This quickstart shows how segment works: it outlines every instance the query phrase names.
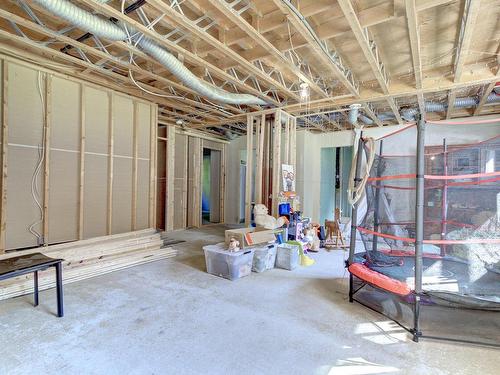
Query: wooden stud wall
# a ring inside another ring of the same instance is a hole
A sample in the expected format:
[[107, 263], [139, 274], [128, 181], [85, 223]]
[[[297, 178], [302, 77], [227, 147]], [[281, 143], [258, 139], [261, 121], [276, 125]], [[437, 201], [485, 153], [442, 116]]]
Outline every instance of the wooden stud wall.
[[[2, 169], [0, 176], [0, 252], [10, 249], [36, 245], [36, 238], [25, 229], [38, 219], [35, 202], [26, 193], [17, 194], [16, 184], [20, 184], [25, 192], [29, 191], [29, 180], [32, 174], [30, 165], [34, 162], [37, 149], [38, 135], [30, 135], [38, 128], [45, 149], [40, 176], [40, 194], [43, 217], [40, 224], [34, 227], [42, 235], [44, 245], [60, 241], [69, 241], [122, 232], [156, 227], [156, 147], [157, 105], [57, 73], [18, 60], [1, 58], [1, 98], [0, 165]], [[121, 121], [117, 121], [117, 97], [123, 105], [130, 105], [133, 116], [133, 129], [130, 154], [118, 154], [116, 141], [123, 130]], [[113, 214], [121, 205], [118, 182], [130, 184], [131, 197], [129, 214]], [[8, 212], [14, 213], [19, 198], [26, 205], [35, 207], [11, 220]], [[7, 179], [7, 160], [9, 151], [16, 152], [13, 157], [19, 160], [12, 171], [10, 180]], [[98, 222], [103, 215], [93, 211], [98, 206], [104, 215], [103, 228], [85, 229], [93, 221]], [[41, 89], [44, 105], [42, 112], [38, 91], [34, 83], [36, 77], [41, 78]], [[117, 161], [131, 165], [130, 173], [117, 170]], [[104, 186], [105, 205], [101, 205], [95, 193]], [[129, 220], [122, 230], [114, 230], [113, 225], [118, 220]], [[21, 123], [24, 130], [17, 132], [11, 141], [6, 128], [19, 129]], [[27, 163], [20, 169], [20, 152], [28, 153]], [[11, 228], [17, 228], [16, 241], [9, 241]], [[8, 74], [17, 78], [10, 90], [8, 83]], [[32, 140], [27, 143], [21, 137], [26, 132]], [[7, 118], [9, 104], [11, 108], [11, 122]], [[19, 94], [30, 92], [28, 100]], [[18, 103], [7, 103], [9, 96]], [[70, 94], [64, 95], [64, 88], [69, 88]], [[100, 108], [94, 108], [95, 103], [100, 103]], [[10, 189], [16, 190], [16, 194], [9, 193]], [[104, 97], [95, 97], [97, 92]], [[30, 76], [24, 79], [26, 71]], [[65, 220], [67, 230], [62, 224]], [[33, 173], [37, 165], [33, 164]], [[19, 86], [27, 83], [28, 87]]]
[[[271, 207], [267, 207], [271, 215], [277, 216], [278, 202], [282, 179], [281, 164], [290, 164], [296, 167], [296, 118], [279, 109], [271, 111], [270, 110], [256, 114], [247, 114], [247, 156], [245, 202], [245, 225], [250, 225], [252, 204], [262, 203], [268, 206], [268, 197], [271, 196]], [[271, 163], [269, 160], [271, 155]]]

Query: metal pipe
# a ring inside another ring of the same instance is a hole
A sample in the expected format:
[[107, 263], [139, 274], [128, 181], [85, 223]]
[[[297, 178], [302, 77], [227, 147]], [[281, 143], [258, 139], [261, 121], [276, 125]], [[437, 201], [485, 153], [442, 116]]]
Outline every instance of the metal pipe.
[[[357, 204], [352, 205], [351, 220], [351, 225], [350, 246], [348, 262], [347, 266], [353, 264], [356, 244], [357, 226]], [[355, 172], [354, 187], [356, 188], [360, 181], [361, 168], [362, 158], [363, 144], [362, 131], [358, 141], [358, 148], [356, 160]], [[349, 285], [349, 301], [353, 303], [353, 276], [350, 272]], [[357, 147], [354, 144], [353, 147]]]
[[414, 272], [415, 282], [414, 291], [415, 295], [413, 339], [416, 343], [422, 334], [419, 326], [420, 304], [420, 300], [422, 292], [422, 279], [423, 261], [422, 257], [423, 249], [424, 225], [424, 192], [425, 154], [424, 150], [425, 144], [425, 122], [419, 113], [418, 117], [417, 134], [417, 148], [416, 187], [415, 220], [416, 224], [415, 239], [415, 268]]

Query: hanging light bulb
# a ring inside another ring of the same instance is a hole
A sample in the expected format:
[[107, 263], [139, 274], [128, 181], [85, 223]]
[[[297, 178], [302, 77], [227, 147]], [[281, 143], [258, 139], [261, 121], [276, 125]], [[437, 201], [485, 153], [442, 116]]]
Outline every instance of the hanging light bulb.
[[309, 87], [308, 83], [304, 82], [302, 82], [299, 87], [300, 87], [300, 97], [301, 101], [307, 101], [309, 97]]

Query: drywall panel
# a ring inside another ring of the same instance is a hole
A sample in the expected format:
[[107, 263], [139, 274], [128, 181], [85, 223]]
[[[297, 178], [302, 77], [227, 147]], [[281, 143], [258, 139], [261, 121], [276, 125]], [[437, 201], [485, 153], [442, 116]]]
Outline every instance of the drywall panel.
[[105, 156], [86, 153], [85, 157], [84, 210], [84, 238], [89, 238], [106, 235], [107, 213], [107, 198], [108, 190], [107, 186], [108, 176], [108, 158]]
[[[133, 130], [134, 124], [134, 103], [130, 98], [115, 94], [113, 108], [114, 130], [114, 155], [125, 156], [133, 156], [133, 142], [134, 134]], [[150, 122], [148, 122], [146, 126], [150, 126]]]
[[9, 143], [37, 146], [42, 143], [43, 125], [43, 109], [40, 91], [44, 97], [45, 87], [44, 73], [40, 74], [35, 70], [22, 66], [11, 63], [8, 63], [8, 98], [7, 96], [8, 108], [7, 112], [8, 120], [8, 135]]
[[80, 127], [81, 115], [80, 92], [80, 84], [76, 82], [63, 79], [57, 77], [53, 77], [52, 82], [52, 92], [51, 131], [51, 137], [50, 142], [51, 148], [70, 150], [80, 150]]
[[148, 216], [149, 218], [149, 179], [150, 175], [149, 166], [149, 160], [138, 160], [137, 167], [137, 181], [138, 179], [137, 188], [137, 195], [136, 218], [136, 230], [144, 229], [149, 227]]
[[[12, 249], [33, 246], [37, 245], [37, 238], [29, 232], [28, 227], [40, 219], [40, 211], [32, 195], [32, 181], [39, 158], [38, 149], [31, 147], [23, 147], [8, 145], [8, 156], [7, 198], [6, 213], [6, 249]], [[38, 186], [42, 186], [43, 170], [37, 178]], [[42, 234], [42, 225], [37, 225], [34, 229]], [[40, 192], [40, 202], [43, 202], [43, 188], [39, 188]]]
[[87, 86], [85, 89], [85, 122], [86, 152], [90, 152], [108, 154], [109, 119], [110, 118], [109, 111], [109, 95], [106, 91]]
[[79, 168], [80, 152], [69, 152], [52, 150], [50, 154], [49, 196], [49, 239], [49, 243], [53, 243], [76, 240], [78, 239], [79, 198], [79, 180], [80, 172]]
[[137, 134], [138, 156], [140, 158], [150, 158], [150, 143], [151, 121], [151, 106], [143, 103], [137, 102]]
[[133, 159], [129, 157], [113, 157], [113, 177], [112, 200], [112, 234], [127, 232], [132, 230], [132, 179]]
[[177, 134], [175, 136], [175, 155], [174, 178], [174, 229], [184, 229], [187, 225], [187, 163], [187, 135]]

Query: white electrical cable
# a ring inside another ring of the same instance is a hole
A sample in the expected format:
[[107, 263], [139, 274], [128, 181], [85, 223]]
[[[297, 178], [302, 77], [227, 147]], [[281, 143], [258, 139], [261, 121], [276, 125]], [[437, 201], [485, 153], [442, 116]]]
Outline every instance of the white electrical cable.
[[[375, 157], [375, 141], [373, 137], [366, 138], [367, 147], [363, 149], [368, 149], [368, 152], [366, 156], [366, 161], [365, 174], [357, 186], [355, 181], [357, 160], [358, 156], [358, 144], [361, 136], [362, 127], [354, 128], [355, 133], [353, 147], [353, 156], [350, 171], [348, 189], [348, 200], [351, 205], [355, 205], [363, 198], [367, 182], [370, 175], [370, 171], [373, 165]], [[363, 157], [360, 154], [359, 157]]]

